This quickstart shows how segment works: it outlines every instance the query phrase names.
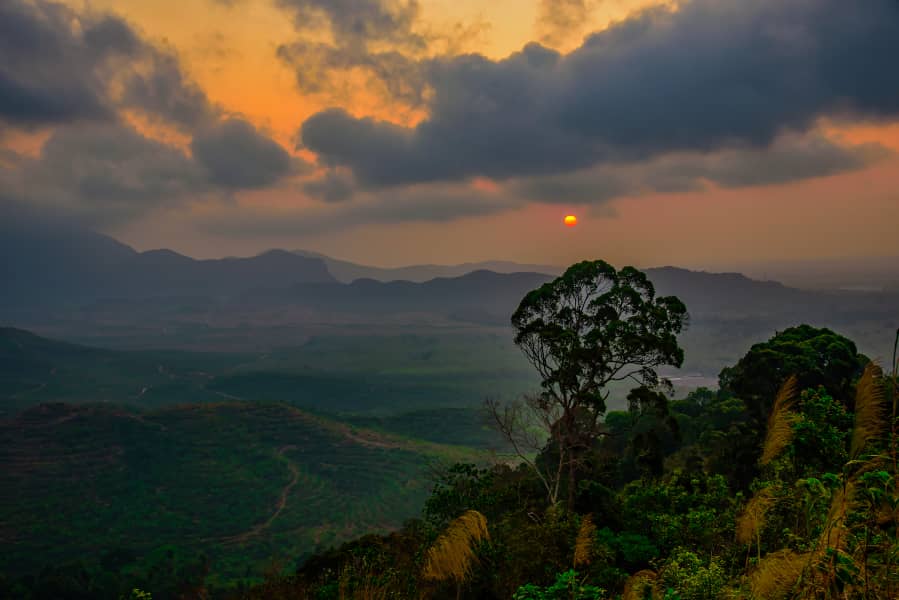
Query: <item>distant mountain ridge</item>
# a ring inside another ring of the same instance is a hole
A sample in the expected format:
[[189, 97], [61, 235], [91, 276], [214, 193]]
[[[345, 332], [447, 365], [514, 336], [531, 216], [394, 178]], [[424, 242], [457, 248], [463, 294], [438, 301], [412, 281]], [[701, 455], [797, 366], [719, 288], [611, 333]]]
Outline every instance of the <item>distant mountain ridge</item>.
[[299, 283], [336, 283], [322, 259], [305, 257], [281, 250], [272, 250], [252, 257], [197, 260], [169, 250], [155, 250], [140, 252], [105, 235], [63, 224], [8, 221], [0, 224], [0, 280], [6, 283], [0, 305], [12, 306], [31, 303], [52, 304], [108, 298], [144, 298], [178, 295], [234, 296], [256, 287], [285, 287]]
[[424, 264], [390, 268], [370, 266], [333, 258], [323, 254], [305, 250], [293, 250], [296, 255], [322, 259], [333, 276], [342, 283], [350, 283], [358, 279], [370, 279], [383, 282], [406, 281], [422, 283], [433, 279], [458, 277], [476, 271], [490, 271], [503, 274], [522, 272], [542, 273], [552, 275], [560, 274], [564, 269], [557, 266], [518, 263], [510, 261], [487, 261], [463, 263], [454, 265], [446, 265]]
[[[197, 260], [166, 249], [139, 252], [107, 236], [59, 224], [41, 227], [7, 222], [0, 223], [0, 278], [5, 284], [0, 300], [0, 320], [45, 331], [49, 320], [63, 316], [69, 327], [79, 321], [113, 319], [125, 326], [155, 322], [163, 328], [172, 320], [194, 320], [198, 327], [210, 328], [211, 319], [229, 319], [232, 324], [271, 322], [272, 315], [282, 314], [284, 324], [386, 323], [384, 315], [412, 315], [419, 324], [446, 320], [486, 325], [505, 325], [525, 293], [552, 279], [556, 274], [538, 271], [543, 267], [504, 262], [484, 263], [515, 272], [500, 272], [485, 269], [465, 270], [474, 265], [438, 266], [414, 266], [403, 269], [379, 269], [324, 257], [274, 249], [253, 257]], [[815, 320], [826, 323], [865, 320], [874, 315], [895, 315], [896, 297], [892, 294], [855, 294], [798, 290], [776, 282], [755, 280], [737, 273], [712, 273], [669, 267], [645, 269], [659, 295], [676, 295], [684, 301], [694, 319], [773, 318], [779, 323]], [[447, 275], [414, 281], [432, 272], [447, 272]], [[92, 307], [93, 313], [77, 312], [80, 307]]]

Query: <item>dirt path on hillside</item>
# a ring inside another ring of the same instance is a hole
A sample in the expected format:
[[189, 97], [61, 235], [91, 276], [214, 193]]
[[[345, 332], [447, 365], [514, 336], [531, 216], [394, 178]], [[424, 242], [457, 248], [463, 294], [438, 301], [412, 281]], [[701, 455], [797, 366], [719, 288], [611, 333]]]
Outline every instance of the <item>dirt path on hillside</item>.
[[299, 477], [299, 471], [296, 465], [289, 459], [285, 456], [285, 452], [297, 448], [289, 444], [278, 449], [277, 454], [283, 458], [286, 462], [291, 475], [291, 479], [282, 490], [276, 505], [274, 513], [265, 521], [256, 525], [249, 530], [238, 535], [222, 538], [219, 542], [229, 545], [240, 544], [244, 543], [250, 539], [258, 536], [271, 526], [287, 505], [287, 499], [293, 487], [297, 484]]
[[[366, 430], [365, 435], [361, 435], [348, 425], [336, 420], [322, 418], [290, 405], [284, 403], [283, 407], [306, 421], [318, 424], [324, 428], [336, 433], [348, 440], [364, 446], [382, 449], [395, 449], [404, 447], [398, 442], [391, 440], [377, 432]], [[213, 391], [216, 395], [231, 401], [252, 402], [244, 398], [219, 391]]]

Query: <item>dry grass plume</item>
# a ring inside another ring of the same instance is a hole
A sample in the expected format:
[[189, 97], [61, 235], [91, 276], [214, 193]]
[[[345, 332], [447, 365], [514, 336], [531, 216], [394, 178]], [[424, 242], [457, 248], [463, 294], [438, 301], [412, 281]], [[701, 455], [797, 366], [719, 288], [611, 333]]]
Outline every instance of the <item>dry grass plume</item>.
[[639, 571], [630, 577], [629, 577], [625, 584], [622, 596], [622, 600], [633, 600], [662, 599], [662, 594], [661, 589], [658, 583], [658, 573], [652, 570], [647, 569]]
[[777, 395], [769, 418], [766, 436], [763, 446], [762, 454], [759, 463], [764, 466], [768, 464], [778, 457], [791, 442], [794, 434], [793, 427], [797, 417], [792, 411], [798, 392], [798, 381], [795, 375], [789, 377], [781, 387]]
[[766, 523], [766, 515], [775, 502], [775, 497], [772, 488], [763, 488], [758, 491], [747, 503], [737, 522], [736, 533], [736, 538], [739, 544], [750, 544], [758, 538]]
[[760, 561], [749, 577], [750, 588], [754, 598], [769, 600], [777, 600], [787, 598], [799, 580], [808, 561], [810, 555], [796, 553], [791, 550], [782, 550], [770, 554]]
[[858, 458], [867, 445], [872, 441], [881, 437], [886, 430], [887, 422], [885, 405], [885, 392], [882, 382], [882, 369], [873, 363], [869, 363], [857, 384], [855, 406], [855, 421], [853, 429], [850, 450], [850, 459], [854, 460]]
[[479, 511], [469, 510], [451, 522], [445, 530], [428, 550], [423, 571], [423, 575], [426, 580], [443, 581], [453, 581], [459, 584], [465, 581], [470, 573], [472, 564], [475, 559], [475, 545], [481, 541], [489, 538], [486, 518]]
[[575, 569], [582, 565], [589, 565], [592, 559], [593, 547], [593, 542], [596, 529], [592, 519], [592, 515], [586, 515], [581, 522], [575, 544], [574, 557], [573, 561]]

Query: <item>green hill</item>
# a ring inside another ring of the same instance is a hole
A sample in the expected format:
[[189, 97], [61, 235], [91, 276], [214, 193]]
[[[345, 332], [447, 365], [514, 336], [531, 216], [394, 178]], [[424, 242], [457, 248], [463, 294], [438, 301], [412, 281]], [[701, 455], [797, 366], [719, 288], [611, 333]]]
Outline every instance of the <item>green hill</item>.
[[220, 396], [203, 388], [211, 379], [248, 360], [248, 355], [173, 351], [141, 351], [127, 352], [99, 349], [47, 339], [19, 329], [0, 327], [0, 415], [12, 415], [20, 410], [45, 402], [98, 403], [123, 403], [141, 407], [151, 407], [167, 404], [220, 400]]
[[330, 421], [288, 406], [238, 403], [211, 403], [138, 413], [111, 406], [50, 404], [34, 407], [0, 423], [0, 488], [7, 490], [0, 505], [0, 536], [6, 549], [0, 571], [21, 573], [81, 556], [97, 557], [120, 551], [140, 558], [170, 544], [192, 552], [203, 552], [210, 558], [211, 581], [220, 584], [235, 577], [258, 576], [273, 559], [298, 560], [315, 550], [362, 534], [398, 526], [404, 518], [417, 514], [431, 486], [426, 476], [428, 465], [439, 460], [457, 460], [471, 454], [457, 448], [408, 441]]

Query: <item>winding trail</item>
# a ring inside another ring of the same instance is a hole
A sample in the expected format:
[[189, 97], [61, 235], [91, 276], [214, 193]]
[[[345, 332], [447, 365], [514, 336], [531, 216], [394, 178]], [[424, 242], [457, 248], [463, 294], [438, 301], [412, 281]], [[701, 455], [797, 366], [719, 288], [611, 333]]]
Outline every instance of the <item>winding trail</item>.
[[244, 543], [250, 539], [258, 536], [271, 526], [271, 525], [284, 509], [287, 504], [287, 499], [292, 489], [297, 483], [299, 479], [299, 471], [296, 465], [289, 459], [285, 456], [285, 452], [289, 450], [296, 449], [296, 446], [290, 445], [280, 447], [276, 454], [285, 461], [291, 474], [291, 479], [282, 490], [276, 505], [276, 509], [272, 515], [265, 521], [254, 526], [249, 530], [237, 535], [227, 537], [220, 539], [221, 543], [228, 545], [240, 544]]

